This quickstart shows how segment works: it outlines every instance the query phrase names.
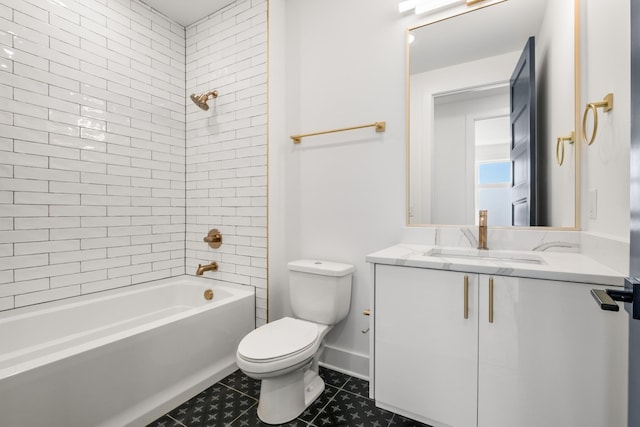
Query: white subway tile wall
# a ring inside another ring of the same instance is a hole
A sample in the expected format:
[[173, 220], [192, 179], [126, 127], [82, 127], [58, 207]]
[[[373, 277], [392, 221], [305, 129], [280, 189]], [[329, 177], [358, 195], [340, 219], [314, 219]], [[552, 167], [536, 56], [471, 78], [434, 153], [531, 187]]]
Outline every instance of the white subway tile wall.
[[[219, 265], [219, 272], [204, 274], [225, 281], [250, 285], [256, 288], [256, 325], [265, 323], [267, 316], [267, 119], [267, 0], [240, 0], [186, 28], [186, 85], [188, 94], [218, 90], [219, 96], [207, 102], [211, 109], [205, 112], [189, 101], [186, 110], [186, 190], [187, 194], [186, 267], [188, 275], [195, 273], [197, 265], [217, 261]], [[223, 236], [223, 245], [217, 249], [212, 249], [202, 240], [210, 228], [218, 228]]]
[[[240, 0], [186, 29], [136, 0], [67, 0], [63, 2], [0, 0], [0, 311], [176, 275], [195, 274], [196, 264], [218, 260], [221, 271], [206, 275], [216, 279], [252, 285], [258, 288], [257, 323], [266, 320], [266, 66], [267, 0]], [[187, 101], [186, 94], [216, 88], [221, 94], [206, 113]], [[225, 242], [219, 250], [211, 250], [201, 239], [211, 227], [221, 229]]]
[[185, 198], [185, 29], [145, 6], [129, 0], [48, 2], [36, 0], [0, 0], [0, 169], [0, 309], [8, 309], [166, 277], [184, 274]]

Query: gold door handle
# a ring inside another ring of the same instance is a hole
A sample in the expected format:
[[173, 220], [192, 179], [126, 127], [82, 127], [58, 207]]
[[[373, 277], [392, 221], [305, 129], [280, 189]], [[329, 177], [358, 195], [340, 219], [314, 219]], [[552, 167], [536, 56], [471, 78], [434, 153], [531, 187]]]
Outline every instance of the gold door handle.
[[468, 319], [468, 307], [469, 287], [469, 277], [465, 275], [464, 278], [464, 319]]
[[494, 280], [493, 278], [489, 278], [489, 323], [493, 323], [494, 317]]

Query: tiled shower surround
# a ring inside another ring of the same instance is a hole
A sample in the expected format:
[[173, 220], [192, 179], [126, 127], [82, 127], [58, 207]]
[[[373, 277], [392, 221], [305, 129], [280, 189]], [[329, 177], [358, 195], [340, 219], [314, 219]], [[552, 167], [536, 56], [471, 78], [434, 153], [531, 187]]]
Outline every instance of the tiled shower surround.
[[[0, 0], [0, 311], [182, 274], [194, 274], [198, 263], [220, 262], [220, 272], [204, 274], [219, 280], [252, 285], [258, 287], [258, 324], [266, 318], [266, 58], [267, 0], [240, 0], [185, 29], [137, 0]], [[206, 113], [192, 104], [187, 95], [216, 89], [221, 94]], [[220, 249], [211, 249], [201, 241], [211, 227], [221, 229], [224, 243]]]

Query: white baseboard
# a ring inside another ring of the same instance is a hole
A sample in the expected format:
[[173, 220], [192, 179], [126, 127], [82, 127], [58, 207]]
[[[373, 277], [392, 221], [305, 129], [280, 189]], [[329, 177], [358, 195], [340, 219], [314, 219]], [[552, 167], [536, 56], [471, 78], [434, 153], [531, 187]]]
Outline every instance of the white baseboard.
[[350, 375], [365, 380], [369, 380], [369, 359], [368, 355], [360, 354], [334, 347], [326, 346], [320, 362], [321, 365], [330, 369]]

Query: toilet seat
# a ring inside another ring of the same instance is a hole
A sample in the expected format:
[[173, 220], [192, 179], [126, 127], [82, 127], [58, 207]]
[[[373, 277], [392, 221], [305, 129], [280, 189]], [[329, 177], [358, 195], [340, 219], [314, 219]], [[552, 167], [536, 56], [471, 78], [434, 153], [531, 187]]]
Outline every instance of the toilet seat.
[[286, 317], [257, 328], [244, 337], [239, 344], [237, 351], [237, 365], [246, 372], [255, 374], [275, 372], [292, 367], [305, 362], [313, 356], [319, 347], [328, 326], [293, 318]]
[[283, 359], [304, 351], [313, 345], [318, 336], [318, 329], [316, 324], [309, 322], [286, 317], [277, 321], [266, 324], [254, 330], [243, 338], [238, 347], [238, 354], [245, 360], [257, 363], [266, 363]]

